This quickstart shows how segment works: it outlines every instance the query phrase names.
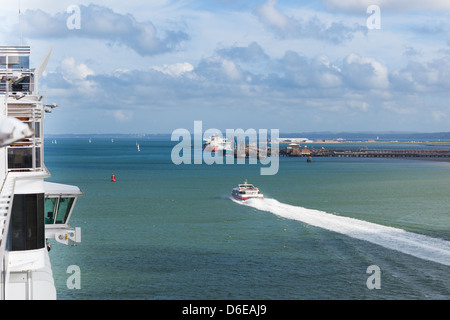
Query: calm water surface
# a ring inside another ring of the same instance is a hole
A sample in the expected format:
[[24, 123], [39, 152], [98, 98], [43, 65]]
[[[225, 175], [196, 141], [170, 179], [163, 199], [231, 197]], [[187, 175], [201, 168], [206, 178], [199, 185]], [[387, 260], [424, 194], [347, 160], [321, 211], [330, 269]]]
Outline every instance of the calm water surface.
[[[449, 265], [406, 254], [389, 246], [379, 245], [343, 234], [353, 231], [354, 225], [349, 223], [333, 231], [296, 220], [306, 208], [337, 216], [348, 217], [403, 230], [443, 241], [422, 250], [450, 253], [450, 163], [393, 159], [319, 158], [308, 164], [304, 158], [280, 158], [279, 174], [261, 177], [258, 165], [174, 165], [169, 158], [174, 142], [145, 139], [93, 139], [91, 144], [85, 138], [57, 139], [57, 145], [46, 140], [45, 163], [52, 175], [51, 181], [77, 185], [86, 193], [79, 198], [70, 225], [82, 227], [82, 242], [71, 248], [54, 242], [50, 255], [59, 299], [373, 299], [450, 299]], [[230, 190], [245, 179], [257, 186], [282, 214], [292, 215], [287, 218], [276, 214], [267, 207], [259, 208], [239, 204], [229, 199]], [[369, 275], [366, 271], [370, 265], [378, 265], [381, 271], [381, 290], [368, 290], [366, 283]], [[67, 289], [67, 268], [75, 264], [81, 269], [81, 289]], [[109, 182], [113, 172], [118, 182]], [[137, 152], [136, 141], [142, 150]]]

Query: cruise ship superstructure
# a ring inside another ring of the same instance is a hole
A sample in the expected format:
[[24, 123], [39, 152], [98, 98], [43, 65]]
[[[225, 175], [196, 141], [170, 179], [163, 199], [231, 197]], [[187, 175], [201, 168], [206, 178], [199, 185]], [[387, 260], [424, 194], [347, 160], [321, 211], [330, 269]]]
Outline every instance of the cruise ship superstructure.
[[222, 154], [224, 156], [232, 156], [233, 154], [233, 148], [231, 142], [226, 138], [219, 137], [218, 135], [214, 135], [209, 138], [203, 140], [203, 149], [207, 151], [215, 154], [216, 153]]
[[45, 113], [50, 111], [55, 105], [45, 105], [38, 89], [39, 80], [45, 69], [50, 55], [51, 49], [36, 69], [31, 69], [29, 65], [30, 57], [30, 46], [0, 46], [0, 181], [1, 185], [0, 200], [0, 235], [1, 289], [0, 296], [2, 300], [33, 300], [56, 299], [57, 295], [50, 261], [48, 240], [53, 239], [60, 243], [67, 244], [81, 241], [81, 228], [72, 228], [68, 225], [77, 197], [83, 193], [78, 187], [43, 181], [51, 176], [44, 163], [44, 137], [43, 133]]

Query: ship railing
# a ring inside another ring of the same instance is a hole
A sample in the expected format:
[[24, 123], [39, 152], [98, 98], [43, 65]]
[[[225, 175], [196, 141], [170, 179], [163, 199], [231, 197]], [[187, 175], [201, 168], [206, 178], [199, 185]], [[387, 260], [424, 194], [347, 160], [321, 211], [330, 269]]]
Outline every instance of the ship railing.
[[43, 149], [42, 128], [43, 110], [42, 106], [38, 104], [17, 102], [15, 103], [8, 103], [7, 112], [7, 116], [16, 118], [27, 124], [34, 131], [34, 135], [32, 137], [23, 139], [14, 143], [8, 147], [8, 172], [19, 172], [42, 171], [43, 155]]
[[16, 104], [8, 103], [8, 108], [7, 113], [9, 117], [13, 117], [21, 119], [23, 121], [39, 120], [42, 119], [42, 107], [37, 107], [36, 105], [32, 104]]
[[0, 69], [0, 93], [16, 93], [20, 92], [23, 93], [28, 94], [32, 92], [34, 87], [34, 83], [33, 74], [36, 71], [33, 69]]

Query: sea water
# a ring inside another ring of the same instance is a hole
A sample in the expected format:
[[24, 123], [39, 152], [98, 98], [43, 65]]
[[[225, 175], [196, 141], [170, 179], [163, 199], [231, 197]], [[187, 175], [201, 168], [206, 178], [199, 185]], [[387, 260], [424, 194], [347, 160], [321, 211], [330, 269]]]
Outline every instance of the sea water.
[[[173, 165], [170, 156], [174, 143], [167, 139], [127, 138], [102, 139], [60, 138], [56, 144], [46, 141], [44, 162], [52, 175], [49, 181], [78, 185], [84, 193], [78, 200], [69, 225], [82, 228], [82, 241], [72, 248], [52, 241], [50, 256], [59, 299], [149, 299], [153, 300], [212, 299], [450, 299], [449, 259], [450, 249], [450, 162], [393, 159], [349, 158], [315, 158], [311, 164], [304, 158], [280, 158], [280, 169], [275, 176], [260, 176], [260, 165]], [[231, 189], [246, 180], [260, 188], [266, 199], [241, 203], [230, 199]], [[368, 288], [369, 266], [379, 267], [380, 289]], [[70, 266], [79, 266], [80, 290], [67, 285], [71, 275]], [[109, 181], [113, 173], [117, 182]]]

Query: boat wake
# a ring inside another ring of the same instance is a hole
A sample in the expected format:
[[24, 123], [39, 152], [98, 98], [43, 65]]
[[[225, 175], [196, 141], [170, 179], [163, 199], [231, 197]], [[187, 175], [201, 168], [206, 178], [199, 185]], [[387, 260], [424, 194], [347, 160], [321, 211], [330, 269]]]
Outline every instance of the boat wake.
[[260, 210], [270, 212], [278, 216], [289, 219], [300, 221], [313, 226], [343, 234], [353, 238], [363, 240], [394, 250], [426, 260], [449, 266], [450, 266], [450, 241], [431, 237], [410, 232], [400, 229], [381, 225], [365, 221], [347, 217], [335, 215], [318, 210], [311, 209], [285, 204], [273, 199], [250, 199], [244, 202], [236, 200], [231, 198], [234, 202]]

